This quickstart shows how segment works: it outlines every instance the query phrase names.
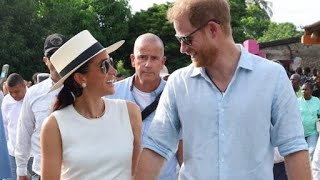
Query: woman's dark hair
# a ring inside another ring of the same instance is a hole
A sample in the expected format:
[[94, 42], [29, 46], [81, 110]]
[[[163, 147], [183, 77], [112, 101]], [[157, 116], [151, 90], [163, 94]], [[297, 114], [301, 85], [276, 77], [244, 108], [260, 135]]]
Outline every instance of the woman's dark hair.
[[79, 73], [83, 74], [87, 73], [89, 68], [89, 64], [92, 62], [89, 60], [79, 68], [66, 79], [63, 84], [64, 85], [60, 92], [59, 93], [55, 102], [53, 106], [53, 111], [57, 110], [62, 109], [67, 106], [74, 103], [76, 97], [78, 97], [82, 95], [83, 91], [83, 87], [74, 80], [74, 75], [75, 73]]

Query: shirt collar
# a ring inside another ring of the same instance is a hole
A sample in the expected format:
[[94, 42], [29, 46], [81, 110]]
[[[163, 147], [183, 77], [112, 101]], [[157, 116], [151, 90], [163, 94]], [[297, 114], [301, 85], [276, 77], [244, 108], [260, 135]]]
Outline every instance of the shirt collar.
[[[152, 90], [151, 94], [156, 95], [157, 95], [162, 92], [165, 86], [166, 82], [166, 81], [161, 78], [159, 86], [153, 91]], [[135, 73], [133, 76], [129, 77], [129, 83], [130, 91], [134, 90], [133, 89], [133, 83], [135, 75]]]
[[[238, 44], [236, 46], [240, 48], [240, 58], [238, 64], [237, 69], [241, 68], [251, 70], [253, 70], [253, 62], [251, 57], [249, 53], [242, 45]], [[190, 77], [194, 77], [199, 75], [203, 75], [206, 74], [205, 69], [206, 68], [200, 67], [196, 67], [192, 64], [189, 65], [192, 66], [191, 71]]]
[[[49, 92], [51, 88], [55, 83], [51, 78], [51, 75], [50, 77], [46, 79], [39, 83], [43, 83], [43, 87], [44, 86], [48, 87], [48, 92], [46, 93], [51, 93]], [[62, 86], [51, 92], [58, 92], [63, 88], [63, 84]]]

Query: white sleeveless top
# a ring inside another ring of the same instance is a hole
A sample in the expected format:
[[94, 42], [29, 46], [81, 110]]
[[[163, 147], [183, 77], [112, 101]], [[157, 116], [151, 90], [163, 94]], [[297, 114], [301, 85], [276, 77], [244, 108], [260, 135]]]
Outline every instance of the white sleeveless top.
[[70, 105], [60, 110], [53, 112], [53, 114], [57, 120], [61, 135], [63, 155], [63, 160], [61, 174], [61, 179], [66, 180], [87, 180], [91, 179], [98, 180], [127, 180], [131, 179], [131, 169], [133, 146], [133, 134], [128, 112], [127, 105], [124, 100], [113, 100], [107, 99], [105, 103], [106, 110], [104, 115], [99, 118], [90, 120], [83, 117], [74, 109], [73, 105]]

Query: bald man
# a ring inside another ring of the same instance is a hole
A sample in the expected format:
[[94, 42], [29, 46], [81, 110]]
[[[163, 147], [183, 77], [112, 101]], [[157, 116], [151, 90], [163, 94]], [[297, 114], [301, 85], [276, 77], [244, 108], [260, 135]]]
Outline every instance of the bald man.
[[291, 79], [292, 86], [296, 94], [296, 95], [298, 98], [302, 96], [302, 93], [300, 85], [300, 80], [301, 78], [299, 74], [293, 74], [292, 76], [291, 74], [290, 81]]
[[[150, 104], [154, 104], [158, 100], [166, 83], [160, 76], [160, 72], [164, 66], [166, 59], [164, 55], [164, 45], [161, 39], [156, 35], [151, 33], [147, 33], [139, 36], [136, 40], [134, 46], [134, 52], [130, 55], [132, 67], [135, 68], [135, 74], [132, 76], [120, 81], [115, 84], [115, 94], [106, 98], [113, 98], [129, 100], [135, 102], [140, 108], [142, 112], [143, 123], [142, 132], [142, 144], [146, 143], [147, 135], [149, 127], [152, 121], [155, 114], [155, 108], [149, 111], [150, 114], [144, 115], [143, 111], [146, 112]], [[164, 180], [173, 180], [177, 179], [177, 171], [176, 173], [177, 160], [176, 155], [169, 160], [167, 162], [161, 173], [159, 179]]]

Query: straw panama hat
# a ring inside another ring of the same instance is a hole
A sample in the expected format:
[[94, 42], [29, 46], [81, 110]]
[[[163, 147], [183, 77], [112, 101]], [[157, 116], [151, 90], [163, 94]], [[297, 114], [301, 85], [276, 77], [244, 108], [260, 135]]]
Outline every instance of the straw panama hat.
[[118, 49], [126, 41], [122, 40], [117, 42], [105, 48], [94, 38], [88, 30], [84, 30], [79, 33], [73, 37], [64, 44], [51, 56], [50, 60], [52, 64], [55, 68], [59, 75], [60, 75], [61, 79], [51, 87], [50, 92], [62, 86], [65, 80], [74, 72], [85, 63], [92, 58], [101, 52], [105, 50], [109, 54]]

